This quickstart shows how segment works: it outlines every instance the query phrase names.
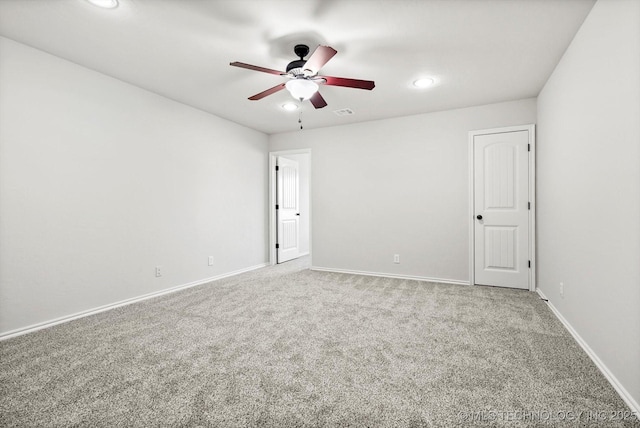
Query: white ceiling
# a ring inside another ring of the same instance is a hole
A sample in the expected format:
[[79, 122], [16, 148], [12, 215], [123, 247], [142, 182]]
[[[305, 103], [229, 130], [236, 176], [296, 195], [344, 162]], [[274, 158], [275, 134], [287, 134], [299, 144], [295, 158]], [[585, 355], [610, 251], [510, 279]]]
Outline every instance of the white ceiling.
[[[100, 9], [84, 0], [0, 0], [0, 35], [7, 37], [164, 96], [269, 134], [297, 130], [299, 111], [306, 129], [458, 108], [537, 96], [544, 84], [596, 0], [122, 0], [115, 10]], [[238, 61], [280, 70], [295, 58], [293, 46], [299, 43], [309, 44], [312, 50], [319, 44], [332, 45], [339, 53], [321, 70], [320, 74], [376, 81], [376, 88], [372, 91], [322, 85], [320, 90], [329, 106], [316, 110], [307, 102], [295, 113], [284, 111], [280, 106], [293, 98], [285, 90], [258, 101], [248, 101], [248, 97], [285, 81], [283, 77], [229, 66], [229, 62]], [[433, 87], [419, 90], [412, 87], [412, 81], [421, 76], [431, 76], [437, 81]], [[350, 116], [337, 116], [333, 110], [351, 108], [355, 113]]]

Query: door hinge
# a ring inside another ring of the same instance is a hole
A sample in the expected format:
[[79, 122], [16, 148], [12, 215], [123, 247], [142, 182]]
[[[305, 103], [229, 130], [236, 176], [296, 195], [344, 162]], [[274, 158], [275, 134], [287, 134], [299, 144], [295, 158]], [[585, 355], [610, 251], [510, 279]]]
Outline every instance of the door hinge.
[[279, 205], [277, 203], [275, 206], [276, 211], [277, 210], [279, 209]]
[[531, 148], [529, 143], [528, 146], [528, 151], [530, 151], [530, 147]]
[[277, 171], [279, 171], [279, 167], [277, 164], [275, 167], [276, 172]]
[[531, 208], [531, 204], [532, 203], [528, 202], [528, 207], [529, 211]]
[[279, 249], [279, 245], [280, 244], [276, 243], [275, 248], [278, 249]]
[[531, 268], [531, 262], [529, 259], [528, 263], [528, 267]]

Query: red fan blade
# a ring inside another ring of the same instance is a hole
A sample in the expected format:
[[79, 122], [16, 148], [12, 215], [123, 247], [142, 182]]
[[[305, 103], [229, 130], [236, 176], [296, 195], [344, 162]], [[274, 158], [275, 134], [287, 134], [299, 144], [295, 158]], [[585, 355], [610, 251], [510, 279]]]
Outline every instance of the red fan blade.
[[372, 90], [375, 86], [375, 82], [373, 81], [354, 79], [337, 77], [327, 76], [317, 76], [324, 79], [325, 79], [327, 85], [348, 87], [361, 89]]
[[282, 75], [287, 74], [280, 71], [275, 70], [243, 63], [239, 62], [233, 62], [229, 65], [244, 68], [257, 71], [278, 75]]
[[311, 56], [306, 62], [303, 69], [311, 71], [314, 75], [318, 72], [320, 68], [326, 64], [337, 52], [336, 50], [328, 46], [323, 46], [319, 45], [316, 49]]
[[248, 98], [250, 100], [259, 100], [265, 97], [281, 90], [285, 88], [285, 83], [283, 83], [278, 85], [264, 91]]
[[315, 108], [318, 109], [327, 106], [327, 104], [325, 100], [319, 92], [316, 92], [310, 99], [310, 101]]

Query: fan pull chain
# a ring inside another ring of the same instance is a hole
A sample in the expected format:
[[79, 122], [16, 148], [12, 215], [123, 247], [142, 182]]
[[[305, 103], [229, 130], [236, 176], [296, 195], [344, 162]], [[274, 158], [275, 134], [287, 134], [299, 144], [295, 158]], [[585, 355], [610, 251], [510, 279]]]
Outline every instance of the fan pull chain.
[[298, 122], [300, 125], [300, 129], [302, 130], [303, 128], [301, 116], [302, 116], [302, 112], [301, 110], [299, 114], [299, 118]]

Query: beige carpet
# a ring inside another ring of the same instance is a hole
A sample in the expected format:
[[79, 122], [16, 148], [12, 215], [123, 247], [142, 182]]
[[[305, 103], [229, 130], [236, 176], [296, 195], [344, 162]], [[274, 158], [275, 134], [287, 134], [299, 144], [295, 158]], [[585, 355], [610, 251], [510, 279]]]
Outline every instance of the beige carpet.
[[95, 315], [0, 343], [0, 426], [41, 427], [82, 426], [113, 427], [119, 426], [326, 427], [578, 426], [640, 426], [635, 420], [615, 420], [615, 412], [628, 411], [622, 400], [537, 295], [526, 291], [441, 284], [309, 271], [305, 259], [263, 269]]

